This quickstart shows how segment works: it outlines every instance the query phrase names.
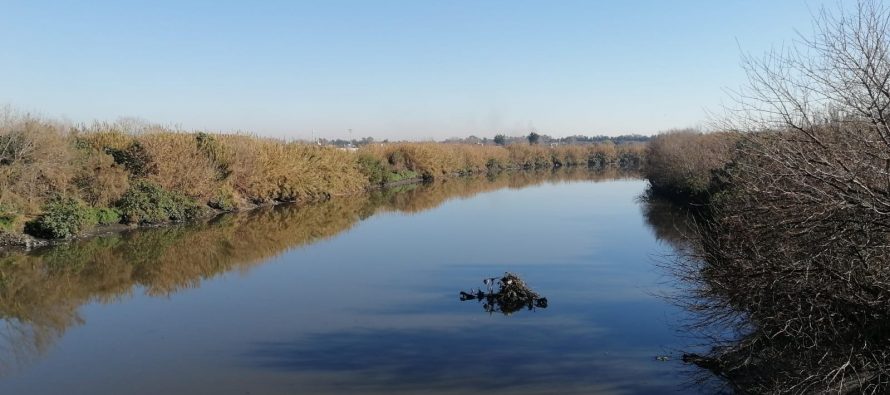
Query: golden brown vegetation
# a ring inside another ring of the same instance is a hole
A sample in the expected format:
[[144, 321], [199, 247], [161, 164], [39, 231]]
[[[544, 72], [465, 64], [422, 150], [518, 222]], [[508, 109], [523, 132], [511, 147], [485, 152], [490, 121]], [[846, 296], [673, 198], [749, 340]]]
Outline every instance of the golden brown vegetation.
[[[333, 196], [354, 194], [389, 183], [409, 179], [434, 179], [512, 169], [537, 169], [572, 166], [636, 168], [644, 151], [641, 144], [546, 147], [513, 144], [508, 147], [434, 143], [403, 143], [367, 145], [357, 152], [309, 144], [245, 135], [190, 133], [148, 125], [98, 123], [88, 127], [71, 128], [57, 122], [16, 114], [7, 110], [0, 117], [0, 230], [21, 230], [26, 221], [36, 218], [43, 237], [70, 237], [72, 227], [63, 225], [73, 217], [84, 223], [96, 223], [88, 209], [110, 207], [120, 211], [117, 216], [125, 221], [161, 222], [186, 219], [204, 212], [199, 208], [205, 205], [225, 212], [273, 202], [306, 202], [323, 200]], [[59, 208], [60, 213], [47, 213], [47, 207]], [[59, 201], [74, 202], [66, 207]]]
[[535, 145], [514, 144], [505, 147], [462, 144], [418, 143], [397, 143], [382, 145], [370, 145], [362, 148], [358, 153], [378, 161], [396, 172], [407, 170], [425, 178], [440, 178], [444, 176], [485, 173], [491, 171], [510, 169], [539, 169], [580, 166], [600, 169], [610, 167], [626, 169], [635, 169], [639, 167], [645, 149], [643, 144], [624, 144], [617, 146], [611, 143], [581, 146], [573, 146], [543, 147]]
[[732, 159], [734, 148], [739, 138], [738, 134], [725, 132], [719, 133], [703, 133], [693, 130], [678, 130], [657, 135], [649, 142], [645, 156], [646, 160], [644, 172], [653, 189], [664, 195], [699, 201], [705, 201], [708, 195], [717, 191], [720, 187], [720, 173]]

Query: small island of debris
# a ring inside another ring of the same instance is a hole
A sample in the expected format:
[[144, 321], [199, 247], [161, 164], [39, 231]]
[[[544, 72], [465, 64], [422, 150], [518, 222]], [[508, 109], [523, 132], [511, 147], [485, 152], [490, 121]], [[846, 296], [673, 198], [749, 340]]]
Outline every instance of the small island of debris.
[[[483, 307], [488, 313], [500, 312], [506, 316], [523, 309], [532, 310], [536, 308], [545, 308], [549, 305], [547, 299], [540, 296], [529, 288], [517, 275], [508, 272], [501, 278], [494, 277], [484, 279], [483, 284], [487, 285], [487, 293], [481, 289], [468, 292], [460, 291], [460, 301], [477, 300], [483, 303]], [[498, 290], [494, 291], [496, 285]]]

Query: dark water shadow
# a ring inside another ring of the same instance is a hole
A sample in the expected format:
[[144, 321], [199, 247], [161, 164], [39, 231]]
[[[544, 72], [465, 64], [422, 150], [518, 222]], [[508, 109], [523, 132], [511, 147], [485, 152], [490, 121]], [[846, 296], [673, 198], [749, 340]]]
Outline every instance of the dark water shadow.
[[[603, 341], [594, 330], [580, 331], [572, 330], [563, 323], [542, 330], [541, 325], [513, 322], [503, 325], [488, 324], [471, 327], [420, 329], [351, 330], [300, 336], [292, 341], [256, 343], [242, 358], [252, 368], [292, 373], [308, 380], [336, 376], [337, 387], [345, 392], [390, 393], [474, 393], [478, 392], [511, 393], [545, 393], [552, 390], [561, 393], [659, 393], [672, 386], [675, 366], [655, 363], [640, 363], [641, 359], [652, 358], [630, 351], [620, 354], [592, 354], [591, 350]], [[639, 379], [628, 379], [626, 374], [631, 371], [638, 372]]]

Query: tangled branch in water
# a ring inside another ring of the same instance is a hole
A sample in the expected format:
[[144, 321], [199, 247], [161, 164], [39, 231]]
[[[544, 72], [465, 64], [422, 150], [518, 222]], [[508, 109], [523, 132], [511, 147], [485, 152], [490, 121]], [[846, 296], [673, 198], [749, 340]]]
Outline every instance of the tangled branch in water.
[[[524, 308], [531, 310], [535, 308], [545, 308], [549, 305], [546, 298], [541, 297], [527, 286], [523, 280], [516, 275], [511, 273], [505, 273], [504, 277], [499, 279], [495, 278], [487, 278], [482, 281], [488, 288], [488, 293], [478, 289], [474, 292], [468, 292], [460, 291], [460, 301], [477, 300], [483, 303], [483, 307], [488, 313], [499, 312], [505, 315], [509, 315]], [[499, 286], [497, 292], [492, 292], [495, 285]]]

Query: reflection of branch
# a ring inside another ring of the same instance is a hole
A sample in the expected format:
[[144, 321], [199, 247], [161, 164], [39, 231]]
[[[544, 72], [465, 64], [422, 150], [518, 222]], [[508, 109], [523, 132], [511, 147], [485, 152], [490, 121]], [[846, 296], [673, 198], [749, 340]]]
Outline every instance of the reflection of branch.
[[29, 364], [33, 359], [47, 351], [58, 338], [62, 336], [66, 328], [61, 329], [43, 325], [36, 325], [16, 319], [5, 319], [0, 330], [0, 377]]

